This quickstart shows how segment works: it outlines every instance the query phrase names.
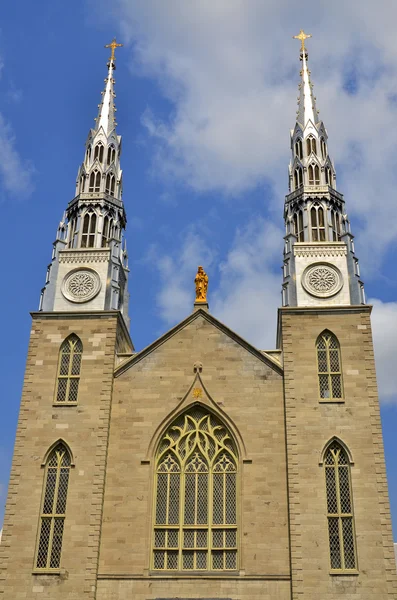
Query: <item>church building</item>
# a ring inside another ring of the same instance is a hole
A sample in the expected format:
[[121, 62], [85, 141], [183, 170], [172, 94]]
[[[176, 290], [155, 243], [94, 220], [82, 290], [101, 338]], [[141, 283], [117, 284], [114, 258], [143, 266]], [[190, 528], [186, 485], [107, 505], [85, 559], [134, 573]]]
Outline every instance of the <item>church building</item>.
[[285, 228], [282, 291], [275, 350], [267, 351], [254, 347], [209, 312], [206, 265], [195, 275], [196, 299], [190, 315], [143, 350], [135, 349], [129, 333], [128, 257], [123, 235], [127, 224], [121, 165], [121, 137], [116, 131], [114, 96], [115, 40], [111, 43], [107, 77], [95, 126], [89, 131], [74, 193], [58, 229], [38, 311], [34, 313], [0, 551], [0, 599], [9, 600], [391, 600], [397, 599], [397, 582], [371, 328], [371, 306], [366, 303], [344, 198], [336, 187], [336, 171], [329, 152], [327, 131], [318, 113], [308, 66], [307, 34], [299, 32], [301, 71], [297, 117], [291, 136], [289, 188], [284, 207]]

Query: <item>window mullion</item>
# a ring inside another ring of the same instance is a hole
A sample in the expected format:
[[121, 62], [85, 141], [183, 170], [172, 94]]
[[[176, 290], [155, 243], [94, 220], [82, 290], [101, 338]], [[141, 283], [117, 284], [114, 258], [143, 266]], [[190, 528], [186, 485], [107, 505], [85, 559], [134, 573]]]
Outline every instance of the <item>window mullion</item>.
[[336, 498], [337, 502], [338, 518], [339, 542], [339, 547], [341, 566], [342, 570], [345, 570], [344, 555], [343, 530], [341, 513], [342, 515], [340, 492], [339, 469], [338, 465], [340, 453], [340, 451], [338, 451], [334, 459], [335, 461], [334, 465], [335, 471]]
[[178, 570], [183, 570], [183, 558], [184, 536], [184, 518], [185, 490], [186, 482], [185, 465], [181, 466], [181, 472], [180, 476], [181, 480], [180, 491], [180, 500], [179, 507], [180, 505], [179, 526], [179, 541], [178, 564]]
[[208, 521], [208, 538], [207, 545], [208, 543], [207, 560], [207, 569], [211, 571], [212, 565], [211, 561], [212, 559], [213, 537], [213, 482], [213, 464], [212, 467], [209, 463], [209, 472], [208, 495], [208, 511], [207, 515]]

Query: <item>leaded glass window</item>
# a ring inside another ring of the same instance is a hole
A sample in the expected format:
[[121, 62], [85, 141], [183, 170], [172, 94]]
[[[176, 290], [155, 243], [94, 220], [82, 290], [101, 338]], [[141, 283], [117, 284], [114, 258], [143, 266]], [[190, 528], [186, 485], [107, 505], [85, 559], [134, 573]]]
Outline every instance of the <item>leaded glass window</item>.
[[71, 334], [62, 344], [60, 348], [58, 366], [58, 372], [55, 401], [57, 403], [77, 403], [80, 378], [81, 363], [83, 348], [81, 340], [75, 334]]
[[237, 486], [238, 458], [235, 445], [229, 432], [221, 421], [202, 407], [197, 406], [180, 416], [166, 432], [160, 443], [156, 461], [155, 505], [152, 566], [154, 570], [224, 571], [237, 569]]
[[324, 331], [317, 340], [317, 358], [318, 368], [319, 388], [320, 398], [325, 399], [343, 399], [343, 389], [341, 365], [341, 356], [339, 343], [335, 335], [328, 331]]
[[69, 478], [71, 463], [71, 456], [64, 444], [59, 443], [49, 455], [46, 466], [44, 489], [41, 512], [38, 545], [35, 565], [37, 569], [43, 569], [48, 570], [59, 569], [61, 556], [67, 497]]
[[357, 569], [356, 558], [355, 534], [352, 495], [350, 465], [346, 450], [335, 440], [327, 450], [325, 456], [325, 469], [327, 504], [327, 514], [331, 570], [345, 571]]

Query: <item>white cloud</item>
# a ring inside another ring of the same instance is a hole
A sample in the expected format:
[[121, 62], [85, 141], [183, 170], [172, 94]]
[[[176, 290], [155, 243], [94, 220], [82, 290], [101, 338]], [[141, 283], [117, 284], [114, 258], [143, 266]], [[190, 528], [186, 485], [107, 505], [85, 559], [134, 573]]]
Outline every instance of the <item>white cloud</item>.
[[395, 358], [397, 354], [397, 302], [383, 302], [377, 299], [370, 299], [368, 302], [374, 306], [372, 314], [372, 323], [379, 393], [381, 402], [397, 402], [397, 375], [396, 362]]
[[[376, 273], [388, 248], [397, 239], [397, 220], [393, 218], [397, 177], [397, 39], [395, 35], [397, 4], [384, 0], [375, 3], [313, 0], [298, 4], [287, 0], [201, 0], [197, 2], [182, 0], [116, 0], [112, 9], [125, 41], [133, 44], [132, 71], [156, 79], [163, 95], [173, 105], [168, 118], [160, 117], [150, 105], [141, 119], [148, 136], [155, 142], [155, 171], [166, 180], [179, 180], [199, 192], [216, 191], [231, 196], [248, 192], [266, 181], [273, 185], [272, 215], [276, 209], [281, 227], [283, 197], [287, 190], [287, 166], [289, 159], [289, 130], [293, 125], [299, 75], [298, 42], [290, 39], [303, 25], [314, 37], [308, 44], [317, 103], [329, 133], [331, 153], [336, 162], [340, 192], [344, 192], [362, 262], [364, 276]], [[241, 229], [221, 266], [220, 284], [210, 295], [213, 312], [258, 346], [273, 346], [276, 309], [280, 302], [281, 273], [277, 270], [282, 261], [281, 248], [282, 233], [269, 223], [261, 222]], [[163, 318], [169, 323], [184, 315], [193, 297], [184, 290], [198, 263], [211, 264], [213, 248], [204, 261], [202, 247], [192, 235], [190, 240], [182, 241], [169, 257], [162, 257], [160, 264], [164, 280], [177, 269], [174, 296], [171, 300], [164, 285], [159, 302]], [[397, 304], [375, 300], [373, 317], [380, 392], [385, 401], [392, 399], [397, 381], [391, 360], [397, 311]]]
[[[397, 17], [397, 5], [386, 0], [358, 5], [337, 0], [330, 4], [324, 0], [295, 5], [288, 0], [261, 1], [226, 0], [191, 2], [180, 0], [118, 0], [113, 9], [125, 39], [134, 43], [133, 68], [157, 80], [163, 93], [174, 105], [168, 119], [159, 118], [149, 110], [142, 117], [148, 133], [157, 143], [156, 172], [165, 177], [177, 178], [199, 191], [218, 190], [227, 194], [239, 194], [262, 184], [267, 177], [275, 186], [281, 213], [282, 196], [287, 191], [288, 129], [293, 126], [298, 77], [298, 43], [290, 38], [304, 22], [314, 37], [309, 42], [310, 58], [319, 106], [329, 131], [331, 151], [338, 164], [343, 164], [344, 170], [339, 169], [341, 187], [347, 198], [349, 211], [361, 218], [361, 232], [356, 223], [355, 232], [367, 236], [367, 244], [360, 247], [368, 269], [375, 270], [388, 246], [397, 236], [397, 223], [388, 219], [394, 199], [396, 180], [395, 158], [397, 147], [396, 108], [397, 88], [397, 44], [393, 24]], [[356, 94], [351, 96], [342, 88], [345, 80], [355, 82]], [[389, 225], [380, 240], [377, 233], [386, 221]]]
[[14, 195], [18, 197], [30, 195], [33, 190], [33, 179], [34, 169], [31, 163], [22, 159], [16, 147], [16, 142], [11, 127], [6, 121], [3, 115], [0, 112], [0, 186], [6, 191], [8, 195]]

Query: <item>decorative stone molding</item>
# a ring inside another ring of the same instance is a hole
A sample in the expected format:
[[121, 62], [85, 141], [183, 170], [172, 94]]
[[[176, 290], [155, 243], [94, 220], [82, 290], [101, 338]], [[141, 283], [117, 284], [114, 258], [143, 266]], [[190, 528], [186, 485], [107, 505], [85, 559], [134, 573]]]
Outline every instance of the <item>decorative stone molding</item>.
[[302, 276], [302, 285], [307, 292], [313, 296], [323, 298], [325, 298], [333, 296], [339, 292], [343, 285], [343, 278], [341, 272], [333, 265], [326, 263], [317, 263], [311, 265], [306, 268]]
[[101, 286], [101, 282], [98, 273], [92, 269], [84, 268], [79, 268], [71, 271], [66, 275], [63, 281], [61, 290], [65, 298], [71, 302], [80, 303], [86, 302], [92, 299], [99, 293]]
[[106, 248], [106, 249], [94, 251], [87, 251], [79, 249], [77, 250], [69, 250], [63, 251], [59, 253], [59, 263], [67, 263], [106, 262], [109, 260], [110, 249]]
[[317, 242], [312, 244], [294, 243], [294, 256], [298, 257], [315, 258], [323, 258], [343, 256], [347, 256], [347, 248], [345, 243], [337, 243], [321, 245]]

